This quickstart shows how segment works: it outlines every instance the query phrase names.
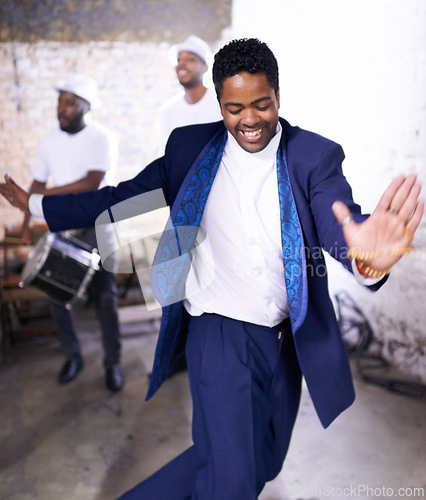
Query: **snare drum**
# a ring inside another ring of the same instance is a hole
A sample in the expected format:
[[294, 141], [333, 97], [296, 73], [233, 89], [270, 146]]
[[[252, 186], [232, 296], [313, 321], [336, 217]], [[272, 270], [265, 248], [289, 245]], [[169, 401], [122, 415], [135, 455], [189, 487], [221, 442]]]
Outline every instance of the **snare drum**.
[[43, 291], [56, 303], [69, 307], [77, 299], [85, 300], [87, 297], [86, 292], [95, 272], [99, 269], [100, 258], [96, 250], [92, 250], [83, 242], [68, 236], [64, 233], [53, 233], [47, 232], [40, 239], [30, 252], [27, 262], [22, 272], [20, 287], [31, 285]]

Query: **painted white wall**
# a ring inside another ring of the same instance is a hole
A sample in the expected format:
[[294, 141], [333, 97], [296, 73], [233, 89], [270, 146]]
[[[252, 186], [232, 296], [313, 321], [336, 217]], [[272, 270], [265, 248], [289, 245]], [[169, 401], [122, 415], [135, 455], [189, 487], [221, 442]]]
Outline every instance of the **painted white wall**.
[[[280, 69], [281, 115], [294, 124], [321, 134], [342, 144], [346, 154], [344, 171], [353, 188], [355, 198], [367, 212], [373, 210], [386, 186], [399, 173], [415, 172], [426, 185], [426, 3], [422, 0], [317, 0], [233, 0], [233, 27], [229, 38], [254, 36], [268, 43], [277, 57]], [[330, 290], [332, 295], [345, 288], [360, 306], [371, 323], [382, 354], [404, 372], [426, 380], [426, 215], [413, 244], [418, 248], [396, 265], [386, 286], [375, 295], [364, 289], [336, 263], [330, 262]], [[422, 194], [426, 198], [426, 186]]]

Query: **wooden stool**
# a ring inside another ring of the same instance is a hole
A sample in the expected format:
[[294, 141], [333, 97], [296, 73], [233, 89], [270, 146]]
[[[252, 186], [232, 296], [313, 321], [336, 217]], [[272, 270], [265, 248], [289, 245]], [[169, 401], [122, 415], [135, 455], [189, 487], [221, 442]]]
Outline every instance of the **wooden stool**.
[[48, 327], [24, 327], [23, 323], [28, 320], [50, 316], [50, 312], [47, 308], [40, 310], [31, 310], [30, 304], [42, 301], [48, 304], [47, 295], [43, 292], [33, 287], [19, 288], [19, 277], [12, 275], [2, 280], [2, 285], [0, 289], [0, 310], [2, 333], [2, 355], [5, 362], [7, 361], [8, 346], [16, 344], [16, 336], [21, 335], [42, 335], [51, 334], [55, 332], [54, 326]]

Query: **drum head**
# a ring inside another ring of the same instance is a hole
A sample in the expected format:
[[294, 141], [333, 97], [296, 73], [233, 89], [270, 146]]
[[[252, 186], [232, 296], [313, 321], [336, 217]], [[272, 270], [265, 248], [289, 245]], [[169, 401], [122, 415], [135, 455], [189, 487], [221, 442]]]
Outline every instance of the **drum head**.
[[46, 232], [39, 240], [30, 252], [26, 263], [22, 271], [21, 276], [21, 280], [22, 286], [31, 284], [31, 282], [37, 274], [44, 262], [50, 250], [54, 237], [53, 233]]

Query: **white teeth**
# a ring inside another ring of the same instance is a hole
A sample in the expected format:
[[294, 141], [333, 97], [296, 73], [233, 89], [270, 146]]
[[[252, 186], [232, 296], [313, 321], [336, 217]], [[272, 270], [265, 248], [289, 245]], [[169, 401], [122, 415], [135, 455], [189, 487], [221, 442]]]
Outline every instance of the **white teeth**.
[[258, 130], [251, 132], [247, 131], [243, 131], [244, 135], [251, 138], [261, 134], [262, 129], [258, 129]]

